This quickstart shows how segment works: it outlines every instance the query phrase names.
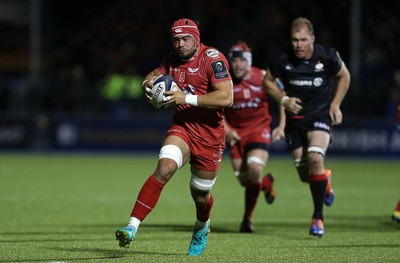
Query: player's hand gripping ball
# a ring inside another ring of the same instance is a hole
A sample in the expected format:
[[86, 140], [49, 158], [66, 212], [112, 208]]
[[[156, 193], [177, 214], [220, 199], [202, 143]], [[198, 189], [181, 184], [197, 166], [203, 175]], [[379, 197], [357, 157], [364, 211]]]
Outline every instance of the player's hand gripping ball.
[[153, 94], [151, 101], [151, 104], [156, 108], [163, 108], [163, 103], [165, 99], [164, 92], [167, 91], [177, 91], [179, 88], [175, 81], [175, 79], [171, 76], [167, 74], [159, 76], [155, 81], [154, 81], [152, 90]]

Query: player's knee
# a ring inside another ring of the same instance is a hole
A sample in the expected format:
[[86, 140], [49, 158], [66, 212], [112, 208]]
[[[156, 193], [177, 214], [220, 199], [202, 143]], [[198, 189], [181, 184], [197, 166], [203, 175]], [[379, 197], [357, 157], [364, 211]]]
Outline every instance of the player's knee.
[[254, 156], [250, 156], [247, 160], [248, 171], [249, 179], [250, 180], [255, 183], [259, 181], [265, 165], [266, 164], [265, 161], [258, 157]]
[[245, 187], [247, 183], [247, 179], [248, 175], [247, 172], [245, 172], [235, 171], [234, 174], [235, 176], [238, 180], [241, 186]]
[[307, 182], [309, 181], [309, 173], [307, 164], [307, 160], [305, 159], [295, 159], [293, 162], [294, 166], [295, 166], [299, 177], [301, 181], [306, 183]]
[[194, 190], [205, 192], [210, 192], [214, 184], [215, 184], [216, 178], [212, 179], [204, 179], [199, 177], [192, 174], [191, 177], [190, 183], [190, 187]]
[[311, 170], [316, 169], [318, 169], [319, 166], [321, 166], [324, 160], [325, 154], [325, 152], [321, 147], [317, 146], [311, 146], [307, 149], [308, 155], [308, 164]]
[[175, 161], [177, 165], [177, 168], [181, 168], [182, 167], [183, 159], [182, 153], [179, 147], [178, 147], [174, 145], [166, 145], [161, 148], [159, 156], [159, 159], [166, 158], [167, 158], [171, 159]]
[[320, 157], [324, 158], [325, 156], [325, 150], [323, 149], [319, 146], [309, 146], [307, 150], [307, 151], [309, 155], [314, 153], [319, 154]]

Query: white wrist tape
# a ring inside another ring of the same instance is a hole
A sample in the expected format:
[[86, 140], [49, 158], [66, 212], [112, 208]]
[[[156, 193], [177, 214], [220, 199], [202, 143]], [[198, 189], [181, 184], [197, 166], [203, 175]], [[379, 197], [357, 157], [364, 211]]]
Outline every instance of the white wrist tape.
[[289, 99], [289, 97], [287, 96], [283, 96], [281, 100], [280, 101], [281, 106], [282, 105], [288, 101]]
[[189, 95], [186, 95], [185, 99], [185, 103], [193, 106], [198, 106], [198, 95], [193, 95], [187, 94]]

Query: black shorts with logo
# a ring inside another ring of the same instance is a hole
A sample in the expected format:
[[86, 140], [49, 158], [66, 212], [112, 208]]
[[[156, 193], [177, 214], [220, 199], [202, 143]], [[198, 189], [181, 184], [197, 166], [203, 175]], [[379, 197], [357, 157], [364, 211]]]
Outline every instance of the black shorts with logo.
[[327, 132], [332, 138], [332, 134], [331, 132], [332, 126], [332, 122], [328, 114], [322, 113], [317, 115], [309, 116], [302, 118], [288, 118], [286, 122], [285, 131], [285, 138], [288, 145], [291, 150], [296, 149], [300, 147], [307, 147], [308, 145], [307, 132], [312, 131], [319, 130]]

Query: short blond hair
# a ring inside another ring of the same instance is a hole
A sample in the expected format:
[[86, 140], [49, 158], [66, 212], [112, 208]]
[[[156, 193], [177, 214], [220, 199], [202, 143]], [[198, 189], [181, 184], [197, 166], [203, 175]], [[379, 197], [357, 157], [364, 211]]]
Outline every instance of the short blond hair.
[[291, 25], [291, 32], [292, 32], [297, 29], [304, 26], [308, 29], [311, 34], [314, 35], [314, 30], [313, 25], [309, 19], [303, 17], [299, 17], [294, 20], [293, 21]]

